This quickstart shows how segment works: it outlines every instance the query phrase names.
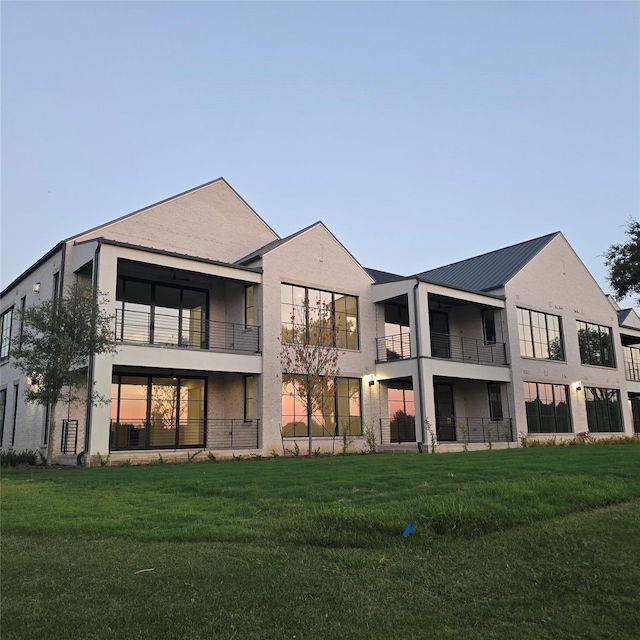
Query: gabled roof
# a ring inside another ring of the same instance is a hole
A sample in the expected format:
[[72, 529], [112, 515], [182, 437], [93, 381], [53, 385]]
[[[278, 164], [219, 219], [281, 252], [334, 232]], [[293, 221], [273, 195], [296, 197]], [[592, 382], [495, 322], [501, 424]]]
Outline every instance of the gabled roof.
[[376, 284], [380, 284], [402, 280], [406, 279], [406, 277], [388, 272], [378, 270], [369, 268], [364, 268], [374, 280]]
[[619, 327], [640, 328], [640, 319], [637, 314], [633, 308], [623, 309], [617, 312], [618, 323]]
[[561, 232], [557, 232], [513, 245], [448, 265], [416, 274], [415, 277], [425, 281], [473, 291], [485, 292], [502, 287], [536, 255], [545, 246]]
[[324, 224], [321, 222], [316, 222], [284, 238], [280, 238], [269, 243], [249, 254], [241, 258], [234, 263], [237, 265], [246, 265], [254, 261], [263, 257], [263, 255], [298, 236], [315, 226]]

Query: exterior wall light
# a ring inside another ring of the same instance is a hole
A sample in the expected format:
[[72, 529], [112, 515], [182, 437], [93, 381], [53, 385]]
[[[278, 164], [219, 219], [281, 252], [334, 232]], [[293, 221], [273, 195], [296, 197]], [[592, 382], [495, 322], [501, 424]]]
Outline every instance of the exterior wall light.
[[579, 381], [575, 383], [575, 390], [578, 391], [582, 391], [582, 383], [583, 382]]
[[36, 282], [33, 286], [33, 290], [35, 293], [39, 293], [40, 292], [41, 284], [40, 282]]
[[375, 378], [373, 374], [370, 374], [368, 377], [368, 382], [369, 386], [374, 386], [375, 384]]

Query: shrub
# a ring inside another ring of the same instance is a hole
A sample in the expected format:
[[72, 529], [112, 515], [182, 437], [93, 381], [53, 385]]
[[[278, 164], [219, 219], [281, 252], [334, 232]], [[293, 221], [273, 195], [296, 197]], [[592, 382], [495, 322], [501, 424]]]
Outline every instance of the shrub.
[[27, 466], [34, 466], [38, 464], [40, 459], [40, 452], [31, 450], [17, 451], [10, 450], [6, 451], [0, 450], [0, 466], [6, 467]]

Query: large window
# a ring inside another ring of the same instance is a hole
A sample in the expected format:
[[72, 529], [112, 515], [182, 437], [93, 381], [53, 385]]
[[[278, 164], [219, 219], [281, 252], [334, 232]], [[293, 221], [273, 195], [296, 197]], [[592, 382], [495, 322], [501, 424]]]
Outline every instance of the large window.
[[281, 284], [281, 315], [282, 331], [281, 336], [284, 343], [301, 343], [308, 342], [357, 351], [359, 345], [358, 298], [354, 296], [287, 284]]
[[205, 379], [126, 375], [114, 375], [112, 382], [111, 415], [111, 449], [170, 448], [204, 446], [205, 438], [205, 404], [206, 386]]
[[0, 317], [0, 362], [7, 360], [9, 358], [11, 338], [13, 313], [13, 307], [3, 313]]
[[623, 432], [620, 399], [620, 391], [616, 389], [585, 387], [585, 397], [587, 416], [589, 431], [594, 432]]
[[578, 337], [582, 364], [610, 367], [616, 367], [613, 347], [612, 330], [610, 327], [584, 322], [578, 321]]
[[132, 279], [119, 278], [116, 297], [118, 302], [116, 314], [116, 337], [123, 341], [200, 348], [205, 348], [207, 341], [207, 316], [208, 298], [207, 291], [181, 287], [156, 284]]
[[[361, 380], [357, 378], [325, 378], [311, 391], [313, 403], [311, 422], [313, 436], [362, 435], [361, 402]], [[299, 437], [308, 436], [308, 422], [306, 396], [307, 396], [306, 377], [301, 375], [283, 374], [282, 385], [282, 434], [286, 437]]]
[[559, 316], [518, 308], [517, 313], [521, 356], [526, 357], [554, 360], [565, 360], [562, 332], [561, 318]]
[[249, 285], [245, 287], [245, 309], [244, 307], [245, 325], [247, 327], [251, 327], [255, 326], [255, 285]]
[[568, 433], [572, 431], [568, 386], [542, 383], [524, 382], [525, 406], [529, 433]]
[[640, 381], [640, 348], [628, 346], [624, 346], [623, 349], [624, 357], [625, 375], [626, 379], [631, 380]]

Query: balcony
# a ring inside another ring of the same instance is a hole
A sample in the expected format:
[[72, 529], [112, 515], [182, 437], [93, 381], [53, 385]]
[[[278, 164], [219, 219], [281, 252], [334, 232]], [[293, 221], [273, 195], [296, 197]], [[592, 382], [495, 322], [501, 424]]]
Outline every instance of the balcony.
[[230, 449], [254, 449], [258, 447], [259, 420], [227, 419], [189, 420], [184, 424], [162, 421], [159, 425], [143, 418], [118, 422], [112, 419], [110, 429], [110, 451], [191, 448], [206, 448], [215, 450]]
[[410, 337], [409, 333], [405, 333], [396, 335], [376, 338], [377, 354], [377, 361], [382, 362], [411, 358], [411, 352]]
[[500, 342], [488, 343], [481, 339], [464, 337], [447, 334], [431, 332], [431, 357], [440, 358], [477, 364], [507, 365], [506, 345]]
[[115, 338], [118, 342], [190, 349], [204, 349], [228, 352], [260, 353], [259, 326], [252, 326], [216, 321], [204, 321], [180, 318], [176, 315], [166, 315], [155, 313], [117, 309], [115, 317]]
[[[436, 436], [439, 443], [456, 442], [464, 444], [483, 443], [512, 442], [513, 438], [511, 419], [495, 420], [483, 417], [449, 417], [436, 419]], [[381, 426], [382, 440], [381, 444], [415, 442], [415, 421], [411, 415], [406, 418], [400, 419], [382, 418], [380, 422]], [[429, 438], [429, 434], [425, 435]]]

